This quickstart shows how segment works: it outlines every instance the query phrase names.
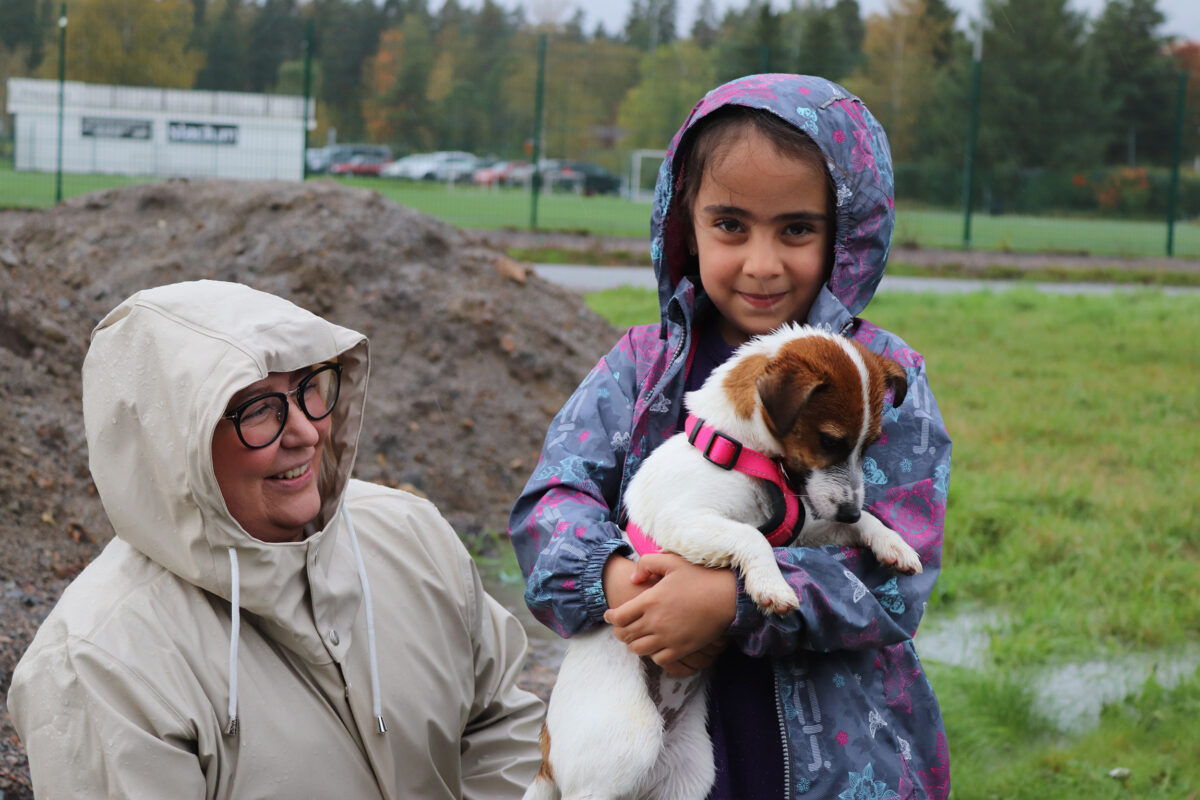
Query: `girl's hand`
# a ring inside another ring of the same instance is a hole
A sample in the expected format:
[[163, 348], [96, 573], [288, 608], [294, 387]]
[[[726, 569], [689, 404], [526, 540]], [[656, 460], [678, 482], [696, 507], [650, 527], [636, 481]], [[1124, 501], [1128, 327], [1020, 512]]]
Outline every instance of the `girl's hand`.
[[[614, 626], [614, 634], [637, 655], [647, 656], [671, 674], [689, 674], [711, 663], [721, 649], [712, 647], [722, 639], [736, 613], [737, 587], [733, 571], [726, 569], [712, 569], [694, 564], [675, 554], [659, 553], [645, 556], [634, 566], [629, 580], [641, 593], [606, 612], [605, 619]], [[611, 590], [606, 579], [605, 589], [611, 601], [617, 593], [616, 580]]]

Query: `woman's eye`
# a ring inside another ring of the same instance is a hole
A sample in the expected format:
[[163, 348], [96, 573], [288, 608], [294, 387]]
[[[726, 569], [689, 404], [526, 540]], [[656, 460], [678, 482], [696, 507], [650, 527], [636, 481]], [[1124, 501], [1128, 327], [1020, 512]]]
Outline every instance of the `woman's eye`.
[[271, 418], [277, 414], [275, 404], [268, 400], [265, 400], [254, 404], [244, 410], [241, 415], [242, 424], [247, 424], [251, 425], [265, 421]]

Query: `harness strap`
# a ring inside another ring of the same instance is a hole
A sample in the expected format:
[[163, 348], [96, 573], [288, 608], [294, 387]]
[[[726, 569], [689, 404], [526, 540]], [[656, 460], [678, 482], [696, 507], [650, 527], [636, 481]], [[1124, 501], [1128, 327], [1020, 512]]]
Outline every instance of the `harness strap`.
[[[760, 529], [773, 547], [784, 546], [793, 536], [795, 528], [803, 513], [797, 494], [789, 486], [782, 466], [775, 460], [746, 447], [738, 440], [718, 430], [695, 415], [691, 414], [686, 417], [684, 430], [690, 444], [701, 450], [704, 458], [722, 469], [733, 470], [764, 480], [771, 484], [775, 501], [782, 500], [782, 514], [779, 502], [773, 502], [773, 514], [764, 529]], [[661, 548], [634, 523], [629, 522], [626, 528], [626, 535], [631, 544], [640, 555], [658, 552]]]

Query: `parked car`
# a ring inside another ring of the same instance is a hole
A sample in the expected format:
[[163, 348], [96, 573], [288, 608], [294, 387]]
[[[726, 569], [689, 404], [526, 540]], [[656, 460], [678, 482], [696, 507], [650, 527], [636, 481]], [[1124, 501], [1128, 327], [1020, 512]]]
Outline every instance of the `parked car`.
[[319, 174], [333, 171], [333, 165], [349, 162], [356, 157], [360, 156], [377, 158], [381, 164], [392, 161], [391, 149], [384, 145], [356, 144], [342, 144], [319, 148], [313, 148], [306, 151], [306, 159], [309, 172]]
[[469, 179], [479, 162], [478, 158], [469, 152], [459, 151], [437, 151], [439, 152], [412, 154], [397, 160], [379, 173], [384, 177], [401, 178], [413, 180], [432, 180], [450, 182]]
[[606, 194], [619, 194], [621, 187], [621, 179], [602, 167], [593, 163], [571, 160], [559, 162], [559, 171], [555, 176], [555, 180], [571, 186], [585, 195]]
[[383, 168], [391, 162], [380, 155], [355, 155], [347, 161], [339, 162], [332, 165], [330, 172], [337, 175], [373, 176], [378, 176]]
[[[530, 187], [534, 172], [534, 164], [530, 161], [515, 162], [501, 181], [502, 185], [509, 186], [519, 186]], [[554, 176], [559, 172], [559, 162], [551, 159], [540, 159], [538, 163], [538, 169], [541, 176], [541, 185], [545, 187], [554, 185]]]
[[520, 161], [502, 160], [487, 163], [475, 169], [472, 175], [472, 181], [477, 185], [487, 187], [503, 185], [513, 171], [527, 165], [528, 162]]

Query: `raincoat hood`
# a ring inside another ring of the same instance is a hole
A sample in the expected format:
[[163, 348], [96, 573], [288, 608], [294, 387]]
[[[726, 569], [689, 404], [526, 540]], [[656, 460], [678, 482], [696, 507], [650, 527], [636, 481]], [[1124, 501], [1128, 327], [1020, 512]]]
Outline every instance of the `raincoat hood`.
[[[229, 601], [233, 592], [228, 552], [233, 547], [241, 564], [240, 607], [294, 628], [296, 613], [308, 605], [306, 568], [311, 554], [317, 566], [320, 541], [340, 522], [337, 512], [350, 475], [361, 425], [368, 372], [367, 341], [363, 335], [333, 324], [275, 296], [233, 283], [200, 280], [139, 291], [113, 310], [96, 327], [83, 367], [83, 400], [90, 468], [101, 499], [117, 536], [177, 576]], [[212, 462], [212, 437], [233, 393], [273, 372], [288, 372], [337, 357], [343, 366], [341, 395], [334, 411], [321, 477], [322, 508], [314, 529], [302, 543], [270, 544], [251, 537], [230, 514], [218, 485]]]
[[813, 304], [808, 323], [833, 326], [841, 315], [857, 316], [871, 299], [883, 275], [894, 225], [894, 183], [890, 151], [884, 130], [861, 101], [840, 86], [820, 77], [786, 74], [763, 74], [743, 77], [713, 89], [699, 101], [672, 140], [657, 179], [651, 225], [651, 250], [659, 287], [660, 305], [665, 323], [668, 306], [686, 277], [697, 283], [695, 257], [688, 254], [680, 209], [674, 200], [690, 132], [697, 122], [721, 107], [736, 105], [769, 111], [810, 136], [822, 151], [836, 188], [836, 229], [832, 275]]

